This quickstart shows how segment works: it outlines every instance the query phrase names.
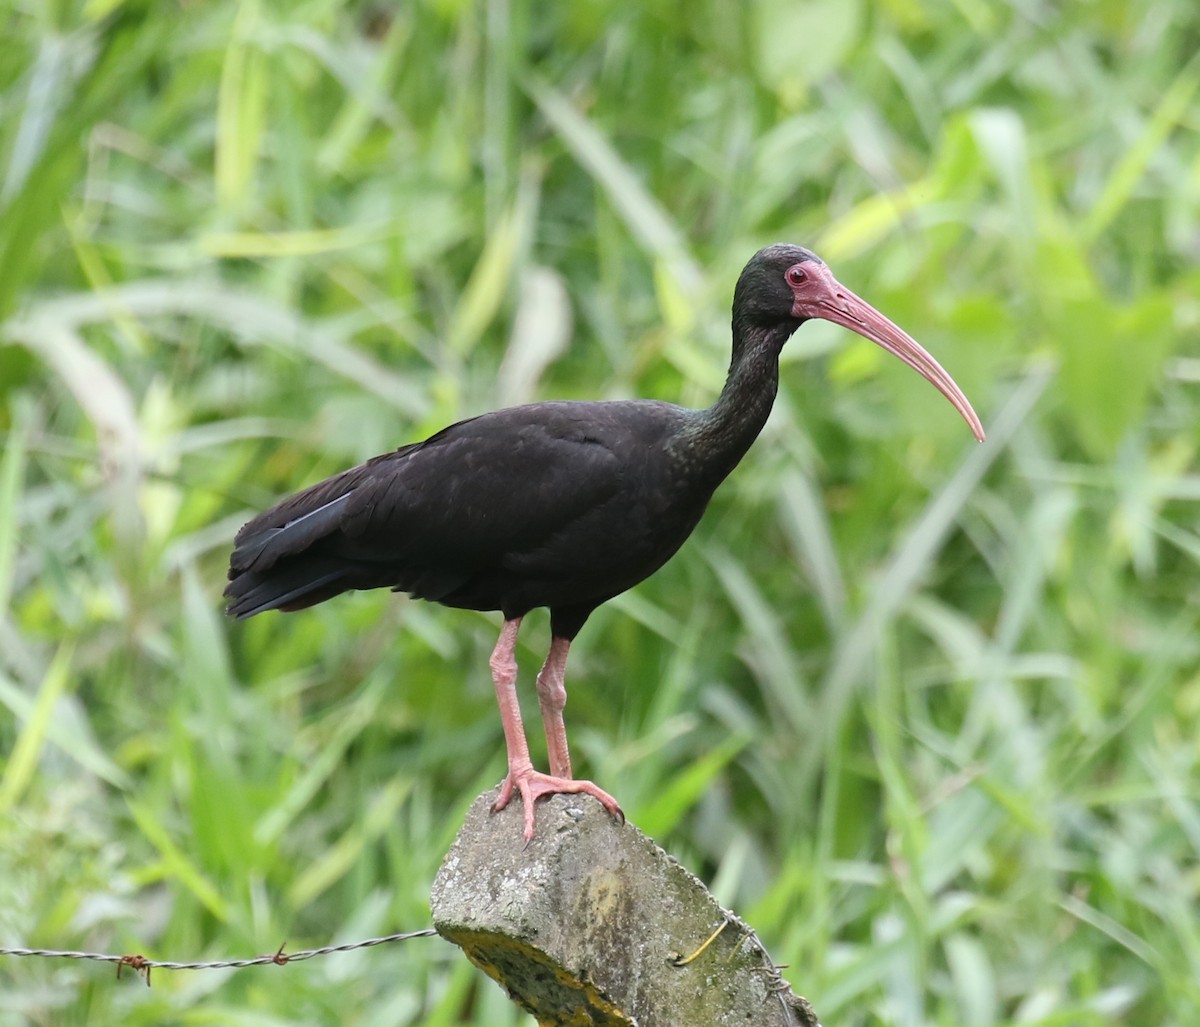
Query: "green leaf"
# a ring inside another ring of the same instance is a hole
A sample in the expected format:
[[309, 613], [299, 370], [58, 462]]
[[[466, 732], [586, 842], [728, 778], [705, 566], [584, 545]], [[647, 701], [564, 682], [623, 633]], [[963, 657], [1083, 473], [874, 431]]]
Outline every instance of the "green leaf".
[[1050, 344], [1057, 347], [1062, 357], [1059, 397], [1081, 442], [1092, 456], [1101, 460], [1111, 458], [1122, 438], [1141, 420], [1152, 388], [1161, 376], [1162, 363], [1175, 344], [1175, 303], [1164, 294], [1147, 294], [1127, 305], [1115, 306], [1096, 298], [1063, 302], [1050, 316], [1048, 330]]

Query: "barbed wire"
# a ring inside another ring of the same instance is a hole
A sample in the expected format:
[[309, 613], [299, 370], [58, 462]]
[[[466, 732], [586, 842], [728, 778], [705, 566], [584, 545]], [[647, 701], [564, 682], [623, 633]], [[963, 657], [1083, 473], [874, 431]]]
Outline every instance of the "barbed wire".
[[150, 972], [154, 969], [179, 970], [232, 969], [262, 965], [284, 965], [334, 953], [345, 952], [437, 934], [435, 929], [427, 928], [411, 932], [396, 933], [349, 943], [327, 946], [290, 953], [285, 952], [286, 942], [273, 954], [256, 956], [251, 958], [188, 962], [153, 960], [139, 954], [117, 954], [62, 950], [19, 948], [0, 948], [0, 956], [60, 958], [115, 963], [119, 979], [125, 966], [145, 976], [146, 985], [150, 986]]

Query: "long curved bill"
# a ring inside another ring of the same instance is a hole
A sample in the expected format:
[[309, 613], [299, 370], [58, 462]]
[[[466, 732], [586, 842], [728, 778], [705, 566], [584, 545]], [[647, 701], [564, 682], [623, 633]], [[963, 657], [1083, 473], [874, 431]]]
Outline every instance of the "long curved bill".
[[814, 270], [823, 281], [823, 294], [812, 306], [811, 315], [839, 324], [872, 341], [897, 357], [932, 383], [951, 403], [967, 423], [978, 441], [984, 441], [985, 435], [981, 422], [965, 395], [952, 378], [928, 352], [902, 329], [875, 308], [839, 283], [824, 265], [809, 269], [811, 274]]

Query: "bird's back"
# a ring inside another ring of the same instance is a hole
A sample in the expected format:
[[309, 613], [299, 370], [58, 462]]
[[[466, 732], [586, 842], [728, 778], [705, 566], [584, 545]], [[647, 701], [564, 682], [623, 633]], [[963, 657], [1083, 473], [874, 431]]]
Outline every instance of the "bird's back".
[[406, 446], [337, 475], [280, 502], [245, 525], [237, 535], [229, 573], [230, 612], [242, 618], [268, 609], [300, 609], [351, 589], [388, 587], [452, 606], [519, 614], [538, 606], [576, 609], [581, 615], [651, 574], [674, 553], [698, 521], [714, 486], [693, 480], [672, 446], [694, 413], [663, 402], [547, 402], [505, 409], [457, 423], [422, 442]]

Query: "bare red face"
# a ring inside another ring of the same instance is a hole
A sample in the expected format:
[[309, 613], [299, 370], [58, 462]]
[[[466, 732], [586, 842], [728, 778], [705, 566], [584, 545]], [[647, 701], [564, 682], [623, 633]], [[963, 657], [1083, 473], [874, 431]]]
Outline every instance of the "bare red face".
[[843, 326], [874, 342], [916, 370], [936, 387], [952, 404], [968, 424], [977, 440], [984, 441], [985, 435], [981, 422], [963, 393], [951, 377], [930, 354], [902, 329], [876, 309], [839, 283], [824, 264], [813, 260], [791, 265], [783, 275], [794, 296], [792, 315], [797, 318], [821, 318]]

